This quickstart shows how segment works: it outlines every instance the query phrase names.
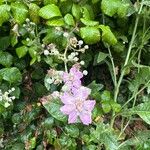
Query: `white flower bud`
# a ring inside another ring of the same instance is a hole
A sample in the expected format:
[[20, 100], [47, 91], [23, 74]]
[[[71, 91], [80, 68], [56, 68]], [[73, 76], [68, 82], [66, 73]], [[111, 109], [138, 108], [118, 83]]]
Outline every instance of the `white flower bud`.
[[15, 96], [12, 96], [11, 99], [14, 100], [15, 98]]
[[11, 87], [11, 91], [15, 91], [15, 90], [14, 86], [12, 89]]
[[49, 55], [49, 51], [48, 50], [44, 50], [44, 55], [47, 55], [45, 56]]
[[29, 18], [26, 18], [26, 22], [29, 22], [30, 21]]
[[76, 56], [76, 54], [77, 53], [73, 52], [71, 53], [72, 57]]
[[5, 108], [9, 107], [10, 105], [7, 101], [4, 105]]
[[87, 70], [84, 70], [83, 73], [83, 75], [87, 75], [88, 74]]
[[64, 32], [63, 36], [67, 38], [69, 35], [67, 32]]
[[77, 55], [79, 55], [79, 53], [77, 52], [74, 53]]
[[45, 44], [40, 45], [44, 48], [45, 46]]
[[78, 43], [79, 45], [83, 45], [83, 41], [81, 40], [79, 40]]
[[80, 59], [76, 57], [75, 56], [73, 60], [77, 62], [77, 61]]
[[68, 59], [71, 60], [73, 60], [73, 56], [72, 55], [68, 55]]
[[30, 39], [28, 38], [26, 38], [26, 41], [30, 41]]
[[83, 65], [86, 63], [83, 61], [81, 61], [80, 64]]
[[89, 49], [89, 46], [87, 45], [84, 46], [85, 49]]

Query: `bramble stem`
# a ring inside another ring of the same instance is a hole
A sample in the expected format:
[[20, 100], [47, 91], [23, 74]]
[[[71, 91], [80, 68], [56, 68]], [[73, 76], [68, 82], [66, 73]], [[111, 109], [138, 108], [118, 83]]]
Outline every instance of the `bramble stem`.
[[[142, 0], [140, 8], [136, 17], [134, 28], [131, 40], [129, 46], [126, 58], [124, 63], [123, 68], [121, 72], [121, 74], [117, 83], [116, 88], [115, 86], [114, 97], [114, 101], [117, 102], [117, 100], [119, 92], [120, 86], [122, 82], [126, 69], [127, 64], [128, 64], [132, 48], [136, 35], [137, 27], [139, 20], [139, 14], [141, 13], [143, 5], [143, 0]], [[115, 117], [112, 117], [111, 124], [111, 128], [113, 128], [114, 120], [115, 122]], [[112, 116], [116, 115], [115, 114], [114, 110], [113, 112], [113, 115]]]

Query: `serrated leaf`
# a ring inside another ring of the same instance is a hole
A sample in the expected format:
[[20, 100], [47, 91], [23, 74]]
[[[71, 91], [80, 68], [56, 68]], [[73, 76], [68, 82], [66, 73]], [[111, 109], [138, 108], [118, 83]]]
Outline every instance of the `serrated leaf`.
[[1, 27], [3, 23], [9, 20], [10, 16], [10, 6], [5, 4], [1, 5], [0, 6], [0, 25]]
[[22, 76], [18, 68], [14, 67], [10, 68], [5, 68], [0, 70], [0, 77], [2, 77], [2, 79], [9, 82], [10, 83], [20, 83], [22, 80]]
[[81, 7], [79, 5], [75, 4], [73, 4], [72, 9], [72, 15], [77, 19], [75, 20], [79, 20], [80, 19], [82, 14], [81, 13]]
[[29, 47], [23, 46], [16, 48], [16, 52], [19, 58], [20, 58], [24, 57], [27, 53], [28, 52], [28, 48]]
[[5, 50], [9, 47], [10, 43], [10, 36], [3, 36], [5, 37], [0, 37], [0, 50]]
[[48, 4], [50, 5], [47, 5], [43, 7], [39, 10], [39, 16], [40, 16], [45, 19], [50, 19], [56, 17], [61, 17], [62, 16], [60, 11], [58, 7], [59, 6], [57, 6], [53, 4]]
[[140, 68], [140, 72], [136, 75], [135, 79], [133, 79], [131, 83], [130, 82], [129, 87], [130, 91], [135, 92], [136, 90], [137, 92], [140, 86], [145, 84], [150, 81], [150, 67], [148, 66], [142, 66], [144, 67]]
[[63, 26], [65, 24], [63, 18], [53, 18], [49, 20], [45, 23], [48, 25], [51, 26], [57, 26], [55, 27], [59, 26]]
[[67, 24], [71, 26], [75, 26], [75, 22], [72, 15], [71, 14], [67, 14], [64, 16], [64, 20], [66, 23]]
[[120, 16], [121, 18], [126, 16], [128, 12], [129, 7], [130, 9], [130, 4], [133, 4], [129, 1], [113, 0], [102, 0], [101, 4], [101, 8], [104, 14], [105, 14], [111, 17], [116, 14], [118, 14], [119, 18]]
[[117, 43], [117, 39], [116, 38], [110, 29], [110, 27], [108, 26], [101, 25], [99, 26], [102, 31], [102, 40], [110, 45], [115, 45]]
[[13, 15], [14, 18], [17, 23], [20, 24], [24, 23], [25, 19], [26, 20], [28, 13], [28, 9], [26, 5], [22, 3], [11, 3], [11, 8]]
[[64, 116], [60, 110], [61, 104], [58, 103], [57, 100], [48, 100], [48, 101], [43, 103], [43, 105], [48, 112], [56, 119], [60, 121], [65, 122], [67, 121], [67, 117], [65, 115]]
[[31, 21], [32, 21], [37, 24], [38, 24], [40, 20], [39, 16], [38, 12], [39, 13], [40, 8], [37, 4], [33, 3], [30, 3], [29, 6], [29, 13]]
[[80, 19], [83, 24], [87, 26], [94, 26], [99, 25], [99, 22], [97, 21], [87, 20], [83, 18]]
[[82, 38], [85, 42], [87, 44], [94, 44], [100, 41], [100, 36], [101, 38], [99, 30], [97, 27], [83, 27], [81, 28], [80, 29], [80, 34]]
[[148, 101], [149, 102], [142, 103], [138, 105], [133, 108], [126, 110], [126, 112], [123, 112], [123, 114], [128, 115], [138, 114], [147, 124], [150, 124], [150, 102]]
[[65, 131], [70, 137], [77, 138], [79, 135], [79, 130], [77, 126], [73, 125], [66, 125], [65, 127]]
[[13, 57], [10, 53], [6, 52], [4, 52], [0, 51], [0, 64], [6, 67], [10, 67], [12, 65], [13, 61]]

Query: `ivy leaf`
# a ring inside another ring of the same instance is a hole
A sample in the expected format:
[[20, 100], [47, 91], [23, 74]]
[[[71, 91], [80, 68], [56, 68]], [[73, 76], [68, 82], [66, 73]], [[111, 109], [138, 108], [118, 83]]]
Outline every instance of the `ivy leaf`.
[[60, 11], [58, 7], [59, 6], [57, 6], [54, 4], [51, 4], [47, 5], [43, 7], [39, 10], [39, 16], [40, 16], [45, 19], [50, 19], [56, 17], [61, 17], [62, 16]]
[[67, 24], [71, 26], [75, 26], [75, 22], [72, 15], [70, 14], [66, 14], [64, 17], [64, 19], [66, 23]]
[[99, 25], [101, 26], [99, 26], [102, 31], [102, 40], [110, 45], [115, 45], [117, 43], [117, 39], [116, 38], [110, 29], [109, 26]]
[[22, 76], [18, 68], [14, 67], [10, 68], [5, 68], [0, 70], [0, 78], [2, 78], [4, 80], [9, 82], [10, 83], [20, 83], [22, 80]]
[[98, 28], [96, 27], [83, 27], [81, 28], [80, 29], [80, 34], [82, 38], [85, 42], [87, 44], [94, 44], [100, 41], [100, 33]]
[[13, 16], [16, 22], [20, 24], [22, 24], [25, 20], [27, 17], [28, 13], [28, 9], [26, 5], [22, 3], [11, 3], [11, 9], [13, 13]]
[[80, 19], [83, 24], [87, 26], [95, 26], [100, 24], [98, 23], [100, 22], [96, 21], [89, 20], [82, 18]]
[[2, 4], [4, 5], [0, 5], [0, 25], [1, 27], [3, 23], [9, 20], [10, 16], [10, 6], [6, 4]]
[[37, 4], [33, 3], [30, 3], [29, 6], [29, 13], [31, 21], [32, 21], [37, 24], [38, 24], [40, 20], [39, 16], [38, 12], [39, 13], [40, 8]]
[[150, 102], [148, 101], [149, 102], [142, 103], [138, 105], [133, 108], [126, 110], [124, 110], [126, 111], [122, 113], [126, 115], [131, 115], [136, 114], [140, 116], [147, 124], [150, 124]]
[[45, 108], [49, 113], [50, 114], [56, 119], [60, 121], [65, 122], [67, 121], [67, 117], [65, 115], [64, 116], [60, 110], [61, 104], [59, 104], [57, 100], [50, 100], [52, 99], [48, 100], [47, 102], [42, 102], [42, 103]]
[[72, 9], [72, 15], [77, 19], [75, 20], [79, 20], [80, 19], [82, 14], [81, 13], [81, 7], [79, 5], [75, 4], [73, 4]]
[[16, 48], [16, 52], [19, 58], [20, 58], [24, 57], [27, 53], [28, 52], [28, 48], [29, 47], [23, 46]]
[[0, 51], [0, 64], [6, 67], [10, 67], [12, 65], [13, 61], [13, 57], [10, 53], [6, 52], [4, 52]]

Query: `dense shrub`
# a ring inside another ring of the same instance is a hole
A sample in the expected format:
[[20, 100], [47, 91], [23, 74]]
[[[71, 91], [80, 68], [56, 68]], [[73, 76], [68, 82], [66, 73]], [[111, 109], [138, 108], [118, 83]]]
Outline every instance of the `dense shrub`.
[[149, 99], [150, 89], [150, 46], [149, 40], [150, 38], [150, 2], [147, 0], [69, 0], [0, 0], [0, 149], [13, 150], [30, 150], [34, 149], [39, 150], [71, 150], [75, 149], [88, 150], [98, 150], [102, 149], [111, 150], [150, 149], [150, 103]]

